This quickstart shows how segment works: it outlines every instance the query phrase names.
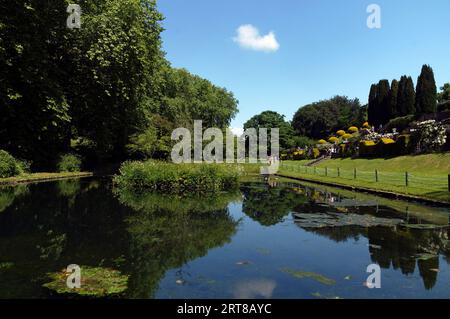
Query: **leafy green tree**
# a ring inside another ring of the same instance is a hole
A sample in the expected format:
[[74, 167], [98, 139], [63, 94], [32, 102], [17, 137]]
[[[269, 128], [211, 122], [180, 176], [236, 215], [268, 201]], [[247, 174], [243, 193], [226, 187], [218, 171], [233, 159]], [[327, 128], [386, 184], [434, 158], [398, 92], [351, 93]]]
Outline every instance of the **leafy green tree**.
[[77, 137], [91, 141], [98, 158], [105, 159], [124, 156], [129, 138], [148, 126], [147, 116], [158, 103], [164, 62], [160, 39], [162, 15], [157, 11], [155, 1], [151, 0], [102, 0], [93, 2], [85, 0], [81, 5], [83, 10], [82, 28], [71, 34], [73, 48], [67, 53], [72, 63], [71, 81], [69, 87], [72, 115]]
[[40, 164], [52, 162], [58, 153], [66, 151], [69, 145], [70, 121], [69, 106], [65, 92], [65, 79], [70, 78], [66, 65], [65, 52], [70, 44], [70, 35], [65, 23], [67, 2], [63, 0], [42, 1], [34, 0], [23, 1], [17, 0], [0, 2], [0, 70], [0, 145], [17, 157], [31, 159]]
[[333, 98], [314, 103], [301, 107], [295, 114], [292, 123], [293, 128], [295, 129], [297, 134], [309, 137], [315, 139], [320, 139], [329, 136], [330, 133], [342, 129], [346, 129], [351, 126], [356, 125], [361, 125], [365, 117], [365, 108], [362, 107], [358, 99], [350, 99], [344, 96], [335, 96]]
[[423, 65], [421, 73], [418, 79], [416, 91], [416, 103], [415, 105], [417, 114], [423, 114], [432, 113], [436, 112], [437, 104], [437, 89], [433, 71], [429, 65]]
[[[284, 117], [285, 116], [273, 111], [266, 111], [254, 116], [245, 123], [244, 124], [244, 130], [251, 128], [259, 129], [261, 128], [265, 128], [269, 129], [274, 128], [279, 128], [279, 136], [280, 148], [285, 149], [290, 148], [295, 146], [294, 131], [289, 122], [285, 121]], [[270, 130], [268, 130], [268, 143], [270, 144], [271, 135], [270, 134]], [[268, 149], [270, 151], [270, 145]]]
[[398, 111], [397, 116], [403, 116], [410, 115], [415, 113], [415, 93], [413, 81], [411, 77], [404, 75], [400, 79], [397, 97], [397, 109]]
[[191, 128], [194, 120], [203, 120], [203, 127], [217, 127], [222, 129], [227, 128], [239, 109], [237, 107], [238, 102], [234, 97], [232, 93], [223, 88], [218, 87], [214, 85], [209, 81], [198, 76], [193, 75], [184, 69], [174, 69], [168, 68], [164, 74], [164, 84], [162, 90], [162, 96], [160, 106], [154, 111], [179, 126]]
[[439, 93], [438, 94], [438, 101], [441, 103], [450, 100], [450, 83], [446, 83], [440, 88], [441, 92]]

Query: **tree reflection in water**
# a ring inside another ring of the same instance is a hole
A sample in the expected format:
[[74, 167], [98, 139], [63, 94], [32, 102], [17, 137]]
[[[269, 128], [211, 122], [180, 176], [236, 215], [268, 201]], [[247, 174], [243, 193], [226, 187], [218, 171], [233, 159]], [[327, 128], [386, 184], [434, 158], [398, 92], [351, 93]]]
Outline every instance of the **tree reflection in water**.
[[[383, 199], [381, 207], [373, 198], [363, 200], [351, 199], [319, 189], [287, 183], [282, 187], [273, 188], [269, 185], [256, 187], [257, 186], [243, 188], [244, 197], [243, 210], [248, 216], [265, 226], [278, 223], [291, 212], [300, 214], [304, 213], [325, 214], [355, 214], [395, 219], [404, 218], [406, 225], [365, 227], [349, 225], [330, 227], [304, 227], [302, 223], [296, 225], [309, 232], [313, 232], [336, 242], [344, 242], [350, 240], [357, 240], [361, 237], [367, 237], [369, 244], [369, 251], [372, 261], [379, 264], [383, 268], [400, 269], [404, 275], [413, 274], [417, 266], [424, 285], [427, 290], [432, 289], [436, 283], [439, 270], [439, 254], [443, 255], [448, 263], [450, 259], [450, 248], [448, 220], [448, 214], [440, 216], [441, 211], [437, 211], [438, 216], [417, 210], [413, 215], [409, 206], [405, 207], [406, 215], [398, 211], [399, 201], [393, 201], [393, 207], [385, 206], [391, 203]], [[432, 223], [437, 221], [443, 223], [429, 229], [418, 229], [407, 227], [412, 224], [430, 224], [430, 218]]]

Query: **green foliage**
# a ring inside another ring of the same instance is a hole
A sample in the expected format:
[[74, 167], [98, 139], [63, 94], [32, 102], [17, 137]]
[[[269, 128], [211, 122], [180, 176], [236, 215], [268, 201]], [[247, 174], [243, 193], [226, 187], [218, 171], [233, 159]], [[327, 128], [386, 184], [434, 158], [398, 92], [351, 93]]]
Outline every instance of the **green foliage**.
[[372, 84], [370, 90], [368, 101], [368, 121], [370, 125], [374, 125], [379, 122], [378, 118], [377, 117], [377, 93], [378, 87], [377, 89], [377, 84]]
[[362, 157], [372, 157], [376, 155], [376, 146], [375, 142], [371, 141], [360, 141], [359, 146], [359, 156]]
[[166, 68], [164, 74], [164, 79], [162, 89], [163, 96], [159, 105], [154, 111], [167, 119], [178, 127], [185, 127], [190, 128], [193, 124], [193, 119], [198, 120], [203, 120], [203, 127], [217, 127], [223, 129], [229, 126], [231, 119], [236, 115], [238, 102], [234, 97], [232, 93], [223, 88], [217, 87], [207, 80], [191, 74], [186, 69], [176, 69]]
[[301, 204], [307, 203], [307, 197], [298, 194], [291, 189], [279, 187], [273, 188], [266, 184], [264, 185], [257, 185], [243, 188], [242, 192], [244, 195], [244, 199], [242, 207], [243, 212], [252, 219], [264, 226], [269, 226], [277, 224], [283, 220], [294, 208]]
[[389, 98], [390, 90], [390, 85], [388, 80], [380, 80], [377, 87], [377, 95], [376, 99], [377, 103], [377, 123], [373, 124], [377, 126], [386, 124], [389, 120], [390, 110], [390, 102]]
[[450, 101], [450, 83], [446, 83], [439, 89], [443, 92], [439, 92], [438, 95], [438, 101], [441, 103], [448, 101]]
[[408, 77], [406, 76], [402, 76], [399, 85], [397, 97], [397, 116], [405, 116], [415, 114], [415, 99], [416, 99], [414, 86], [412, 78], [409, 75]]
[[388, 99], [389, 99], [388, 106], [388, 119], [392, 119], [398, 116], [398, 108], [397, 97], [398, 99], [399, 82], [395, 79], [391, 81], [391, 86]]
[[12, 156], [7, 152], [3, 150], [0, 150], [0, 178], [6, 178], [15, 176], [20, 174], [21, 172], [21, 167], [18, 161]]
[[298, 134], [306, 136], [315, 139], [319, 139], [329, 135], [331, 131], [334, 132], [344, 127], [346, 128], [357, 123], [363, 123], [365, 119], [365, 109], [361, 107], [359, 100], [355, 99], [352, 100], [343, 96], [336, 96], [331, 99], [325, 100], [301, 107], [295, 114], [292, 123], [292, 125]]
[[254, 128], [258, 131], [261, 128], [268, 128], [268, 150], [270, 150], [270, 145], [271, 137], [269, 129], [274, 128], [279, 128], [279, 141], [281, 150], [288, 149], [300, 145], [296, 145], [297, 142], [304, 143], [308, 141], [301, 139], [296, 139], [294, 136], [294, 131], [289, 122], [285, 121], [284, 116], [276, 112], [272, 111], [265, 111], [258, 115], [255, 115], [244, 124], [244, 129]]
[[416, 114], [425, 114], [432, 113], [436, 112], [437, 102], [437, 89], [433, 71], [429, 65], [423, 65], [421, 73], [418, 79], [416, 91]]
[[61, 156], [58, 162], [57, 167], [58, 172], [80, 172], [82, 163], [81, 159], [79, 156], [72, 154], [66, 154]]
[[66, 273], [65, 271], [48, 274], [50, 281], [42, 286], [56, 293], [62, 295], [76, 295], [84, 297], [97, 298], [118, 296], [124, 293], [127, 288], [128, 280], [128, 275], [121, 274], [118, 270], [103, 268], [96, 268], [85, 266], [81, 266], [82, 283], [80, 289], [72, 289], [67, 286], [67, 278], [70, 273]]
[[396, 128], [398, 133], [404, 130], [410, 126], [410, 125], [414, 120], [414, 115], [407, 115], [409, 116], [400, 117], [392, 119], [391, 119], [385, 127], [385, 130], [389, 132], [390, 131], [395, 128]]
[[141, 190], [148, 189], [172, 193], [182, 193], [186, 191], [199, 192], [215, 192], [235, 188], [239, 183], [239, 177], [241, 173], [240, 167], [236, 165], [218, 164], [178, 164], [154, 161], [149, 161], [145, 162], [126, 162], [122, 164], [119, 173], [114, 179], [119, 188]]
[[147, 128], [142, 133], [133, 135], [130, 139], [130, 144], [127, 145], [128, 150], [132, 155], [135, 154], [146, 159], [151, 158], [155, 152], [157, 148], [158, 139], [157, 134], [157, 128], [151, 126]]
[[313, 148], [312, 155], [314, 159], [318, 158], [320, 155], [320, 150], [317, 148]]
[[[0, 145], [17, 157], [33, 160], [34, 167], [47, 169], [54, 166], [58, 154], [70, 152], [72, 145], [91, 162], [124, 157], [129, 150], [140, 156], [166, 158], [171, 146], [169, 128], [183, 126], [195, 119], [202, 119], [205, 125], [226, 128], [237, 111], [237, 101], [230, 92], [184, 70], [173, 69], [165, 58], [161, 49], [162, 15], [158, 12], [155, 0], [81, 0], [77, 3], [83, 8], [81, 29], [71, 30], [66, 27], [67, 0], [38, 1], [30, 0], [24, 5], [23, 1], [13, 0], [6, 6], [1, 6], [0, 27], [0, 68], [6, 76], [2, 81], [0, 91]], [[152, 134], [156, 135], [158, 142], [150, 149], [144, 145], [146, 141], [153, 140]], [[156, 133], [148, 131], [155, 126]]]
[[381, 157], [386, 157], [393, 156], [397, 154], [397, 149], [395, 141], [391, 139], [386, 138], [382, 138], [376, 145], [376, 154]]
[[449, 101], [443, 102], [439, 104], [438, 103], [437, 111], [439, 112], [443, 112], [449, 110], [450, 110], [450, 99]]

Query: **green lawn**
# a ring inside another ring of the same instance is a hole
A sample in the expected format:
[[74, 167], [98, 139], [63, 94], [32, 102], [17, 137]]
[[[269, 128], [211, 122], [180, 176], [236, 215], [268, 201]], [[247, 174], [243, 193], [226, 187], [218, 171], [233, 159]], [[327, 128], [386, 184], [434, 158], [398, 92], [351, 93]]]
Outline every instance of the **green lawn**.
[[[413, 156], [404, 156], [387, 159], [332, 159], [323, 161], [312, 167], [305, 167], [305, 161], [284, 161], [279, 173], [288, 176], [306, 178], [313, 181], [321, 181], [344, 185], [348, 185], [389, 191], [444, 201], [450, 201], [450, 193], [448, 190], [448, 174], [450, 174], [450, 153], [445, 153], [441, 154], [432, 154]], [[356, 170], [356, 180], [355, 177], [355, 168]]]

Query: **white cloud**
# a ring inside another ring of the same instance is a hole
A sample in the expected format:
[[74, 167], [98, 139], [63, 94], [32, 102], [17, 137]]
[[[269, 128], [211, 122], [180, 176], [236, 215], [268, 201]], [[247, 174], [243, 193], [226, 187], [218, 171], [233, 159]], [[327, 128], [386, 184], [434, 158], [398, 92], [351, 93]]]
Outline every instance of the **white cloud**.
[[240, 136], [244, 133], [244, 129], [242, 128], [232, 128], [230, 129], [233, 134], [239, 137]]
[[275, 33], [272, 31], [265, 35], [261, 36], [258, 29], [252, 25], [249, 24], [240, 26], [237, 30], [237, 36], [232, 39], [236, 42], [243, 48], [259, 51], [270, 52], [274, 52], [278, 50], [280, 46], [277, 40], [276, 41]]

